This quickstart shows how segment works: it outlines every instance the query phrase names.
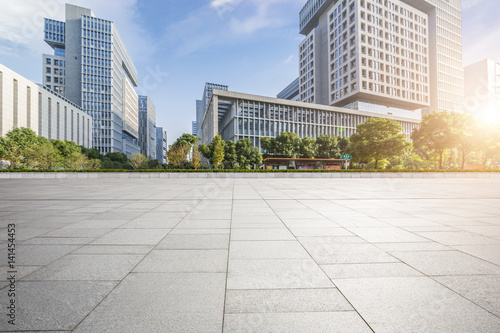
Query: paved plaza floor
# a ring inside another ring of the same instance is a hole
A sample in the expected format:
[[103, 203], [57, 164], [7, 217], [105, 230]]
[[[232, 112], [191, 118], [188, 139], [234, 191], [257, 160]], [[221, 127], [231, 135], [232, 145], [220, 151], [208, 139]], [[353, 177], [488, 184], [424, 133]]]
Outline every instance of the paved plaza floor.
[[[500, 332], [500, 179], [192, 179], [0, 180], [0, 331], [35, 332], [134, 332], [441, 332]], [[7, 280], [13, 270], [8, 265], [8, 229], [15, 223], [15, 282]], [[9, 324], [9, 306], [15, 300], [15, 325]]]

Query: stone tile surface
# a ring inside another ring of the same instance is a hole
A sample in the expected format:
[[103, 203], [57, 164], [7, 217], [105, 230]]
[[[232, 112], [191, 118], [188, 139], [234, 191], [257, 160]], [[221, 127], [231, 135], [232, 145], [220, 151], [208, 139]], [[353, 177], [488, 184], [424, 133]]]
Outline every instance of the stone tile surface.
[[[57, 179], [0, 179], [0, 233], [5, 235], [8, 223], [16, 223], [16, 295], [18, 323], [14, 328], [7, 326], [4, 314], [0, 320], [0, 331], [45, 332], [316, 332], [500, 332], [500, 179], [471, 179], [464, 174], [461, 178], [410, 179], [396, 178], [374, 179], [285, 179], [215, 178]], [[0, 304], [7, 305], [7, 246], [5, 236], [0, 239]]]

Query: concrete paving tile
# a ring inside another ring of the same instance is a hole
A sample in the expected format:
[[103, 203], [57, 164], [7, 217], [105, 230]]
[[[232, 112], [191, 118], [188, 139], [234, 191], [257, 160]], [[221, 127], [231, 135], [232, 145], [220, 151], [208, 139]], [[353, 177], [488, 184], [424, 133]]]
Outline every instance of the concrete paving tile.
[[401, 227], [439, 227], [442, 226], [438, 223], [430, 221], [426, 219], [414, 217], [398, 218], [379, 217], [377, 218], [383, 222], [388, 223], [394, 226]]
[[[16, 302], [18, 305], [16, 317], [16, 324], [14, 327], [8, 324], [3, 318], [0, 322], [0, 331], [4, 332], [16, 330], [25, 331], [63, 331], [72, 330], [113, 288], [117, 284], [113, 282], [91, 281], [44, 281], [28, 282], [18, 281], [16, 287], [17, 291], [16, 296]], [[1, 293], [0, 298], [2, 304], [7, 304], [7, 293]]]
[[419, 232], [451, 232], [458, 231], [460, 230], [456, 228], [451, 226], [440, 225], [442, 226], [430, 227], [432, 226], [406, 226], [400, 227], [403, 229], [407, 231], [416, 233]]
[[55, 238], [53, 237], [70, 238], [92, 238], [99, 237], [111, 231], [113, 229], [91, 228], [72, 228], [66, 227], [64, 228], [58, 229], [54, 231], [44, 234], [44, 237], [50, 237]]
[[230, 260], [227, 282], [227, 289], [278, 289], [301, 288], [332, 288], [333, 284], [314, 261], [310, 259], [269, 259], [265, 260]]
[[495, 265], [488, 262], [458, 251], [424, 251], [422, 252], [391, 252], [391, 254], [405, 263], [427, 275], [486, 275], [500, 275], [500, 266]]
[[220, 229], [229, 228], [232, 221], [228, 220], [223, 220], [217, 219], [219, 220], [200, 219], [194, 220], [188, 219], [186, 218], [179, 223], [176, 228], [189, 229]]
[[486, 237], [465, 231], [457, 231], [455, 232], [418, 232], [417, 234], [428, 239], [432, 240], [445, 245], [483, 245], [487, 244], [496, 245], [500, 245], [500, 242], [497, 240], [492, 238]]
[[310, 258], [309, 254], [304, 249], [300, 243], [296, 241], [231, 241], [230, 248], [230, 260], [237, 259], [291, 259]]
[[206, 211], [200, 210], [202, 211], [191, 211], [190, 213], [186, 215], [186, 219], [193, 219], [193, 220], [197, 219], [218, 220], [218, 219], [223, 220], [230, 220], [231, 218], [231, 212], [230, 210], [220, 211]]
[[500, 317], [500, 286], [499, 282], [500, 280], [498, 275], [486, 275], [484, 276], [442, 276], [434, 277], [435, 280], [456, 292], [465, 298], [478, 305], [484, 309]]
[[228, 250], [154, 250], [144, 258], [144, 259], [134, 270], [134, 272], [163, 272], [167, 273], [171, 272], [176, 273], [225, 273], [227, 270], [227, 262]]
[[176, 332], [222, 332], [224, 299], [225, 273], [210, 274], [176, 273], [135, 273], [128, 276], [73, 332], [77, 333], [90, 332], [88, 333], [114, 331], [112, 332], [131, 333], [144, 332], [153, 333]]
[[411, 252], [418, 251], [446, 251], [453, 250], [453, 248], [434, 242], [428, 241], [427, 242], [407, 243], [378, 243], [374, 245], [384, 251], [389, 252], [394, 252], [407, 251]]
[[465, 246], [454, 246], [452, 247], [462, 252], [464, 252], [473, 256], [495, 264], [500, 266], [500, 245], [467, 245]]
[[342, 279], [363, 278], [386, 277], [401, 277], [422, 276], [422, 273], [419, 272], [407, 265], [402, 263], [372, 263], [368, 264], [345, 264], [325, 265], [321, 265], [321, 267], [326, 274], [332, 279]]
[[375, 332], [465, 332], [495, 332], [500, 330], [500, 318], [489, 313], [445, 287], [427, 277], [393, 277], [391, 278], [354, 279], [345, 279], [333, 280], [338, 288]]
[[251, 224], [253, 223], [260, 224], [264, 223], [269, 224], [275, 223], [276, 224], [282, 225], [283, 223], [278, 216], [274, 215], [261, 215], [255, 216], [252, 214], [248, 214], [244, 216], [233, 216], [232, 219], [232, 224], [236, 225], [237, 224]]
[[140, 217], [129, 222], [121, 226], [121, 228], [136, 229], [171, 229], [175, 227], [182, 219], [181, 217], [175, 218], [146, 218]]
[[227, 249], [229, 245], [229, 235], [217, 235], [219, 234], [211, 235], [200, 235], [193, 234], [189, 235], [170, 235], [166, 236], [164, 240], [158, 244], [157, 249], [223, 249]]
[[289, 230], [284, 227], [278, 229], [274, 228], [275, 229], [233, 229], [231, 233], [231, 240], [284, 240], [295, 240], [295, 237], [291, 234]]
[[290, 231], [297, 237], [316, 237], [339, 236], [353, 236], [353, 233], [349, 231], [344, 228], [336, 227], [320, 227], [316, 228], [310, 227], [290, 227]]
[[86, 245], [73, 252], [73, 254], [96, 254], [98, 255], [103, 254], [107, 254], [111, 255], [116, 254], [123, 254], [134, 255], [147, 254], [153, 249], [153, 245], [147, 246], [133, 246], [127, 245], [129, 246], [115, 245]]
[[364, 333], [372, 332], [366, 324], [356, 312], [352, 311], [344, 312], [316, 312], [294, 313], [274, 313], [226, 314], [224, 324], [224, 332], [242, 332], [268, 332], [297, 333], [307, 332], [330, 333]]
[[181, 219], [185, 217], [188, 213], [186, 212], [173, 211], [169, 211], [161, 212], [156, 211], [154, 212], [148, 212], [144, 213], [137, 217], [137, 218], [148, 219], [164, 219], [177, 218], [177, 219], [181, 218]]
[[154, 245], [159, 243], [165, 236], [169, 231], [169, 229], [117, 229], [95, 240], [92, 244], [96, 244], [135, 245]]
[[[34, 245], [25, 244], [16, 246], [16, 265], [33, 266], [40, 266], [47, 265], [56, 260], [79, 248], [79, 245]], [[7, 265], [7, 254], [0, 256], [0, 265]]]
[[[56, 228], [18, 228], [18, 226], [16, 223], [16, 240], [19, 241], [25, 241], [31, 239], [35, 237], [40, 236], [52, 231], [56, 230]], [[5, 227], [4, 230], [6, 230]]]
[[429, 240], [399, 228], [389, 227], [387, 228], [346, 228], [351, 232], [356, 235], [372, 243], [376, 243], [383, 242], [387, 243], [408, 242], [424, 242]]
[[202, 234], [208, 235], [212, 234], [225, 235], [229, 235], [230, 233], [230, 229], [190, 229], [174, 228], [176, 229], [172, 229], [169, 235], [178, 235], [195, 234], [199, 234], [204, 235]]
[[381, 262], [385, 263], [396, 262], [400, 261], [371, 244], [365, 243], [343, 243], [343, 244], [325, 241], [328, 238], [317, 237], [299, 238], [299, 240], [318, 264], [358, 263], [374, 263]]
[[459, 226], [459, 228], [473, 233], [482, 235], [488, 237], [500, 237], [500, 225], [496, 226]]
[[144, 258], [144, 255], [96, 255], [70, 254], [42, 268], [25, 278], [25, 280], [33, 281], [50, 280], [78, 280], [83, 281], [100, 280], [104, 281], [121, 280]]
[[354, 310], [347, 301], [337, 289], [333, 288], [329, 289], [285, 289], [263, 290], [228, 290], [226, 296], [225, 314], [244, 313], [277, 313], [300, 312], [324, 312], [345, 311]]
[[121, 226], [130, 221], [129, 219], [115, 220], [99, 220], [85, 219], [72, 224], [67, 227], [70, 228], [78, 228], [91, 229], [95, 228], [100, 229], [112, 229], [117, 228]]
[[25, 241], [19, 242], [19, 244], [44, 245], [84, 245], [89, 243], [95, 240], [95, 238], [73, 238], [51, 237], [46, 237], [40, 236], [42, 237], [36, 237]]

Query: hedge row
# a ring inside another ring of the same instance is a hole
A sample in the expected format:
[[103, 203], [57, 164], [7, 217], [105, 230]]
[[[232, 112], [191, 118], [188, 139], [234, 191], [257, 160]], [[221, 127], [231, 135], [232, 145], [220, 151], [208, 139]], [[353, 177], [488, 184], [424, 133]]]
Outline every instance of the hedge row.
[[107, 170], [43, 170], [21, 169], [16, 170], [6, 169], [0, 169], [0, 173], [16, 172], [27, 173], [33, 172], [58, 173], [58, 172], [63, 173], [431, 173], [450, 172], [471, 173], [469, 172], [478, 173], [484, 172], [491, 173], [498, 173], [500, 170], [464, 170], [460, 169], [440, 170], [436, 170], [432, 169], [428, 170], [400, 170], [392, 169], [370, 170], [359, 170], [355, 169], [351, 170], [184, 170], [186, 169], [178, 170], [166, 170], [162, 169], [148, 170]]

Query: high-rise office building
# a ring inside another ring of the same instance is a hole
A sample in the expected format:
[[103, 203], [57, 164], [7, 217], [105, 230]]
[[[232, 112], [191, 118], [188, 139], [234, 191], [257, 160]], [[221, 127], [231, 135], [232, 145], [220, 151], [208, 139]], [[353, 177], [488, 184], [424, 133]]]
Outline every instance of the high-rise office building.
[[44, 55], [43, 66], [44, 84], [81, 107], [85, 112], [92, 116], [93, 122], [93, 141], [92, 146], [104, 154], [111, 152], [123, 152], [129, 156], [133, 153], [139, 153], [138, 138], [138, 114], [137, 95], [134, 90], [138, 81], [138, 73], [113, 22], [96, 17], [92, 10], [72, 5], [66, 4], [66, 13], [65, 22], [45, 19], [44, 39], [54, 50], [54, 55]]
[[299, 47], [300, 101], [351, 108], [359, 110], [412, 117], [421, 115], [414, 110], [461, 111], [463, 96], [463, 76], [462, 65], [460, 0], [455, 0], [309, 0], [300, 13], [300, 33], [306, 37]]
[[156, 159], [156, 110], [154, 105], [149, 97], [145, 96], [138, 96], [139, 116], [139, 143], [141, 154], [142, 154], [152, 159]]
[[167, 137], [167, 132], [162, 129], [164, 128], [160, 127], [156, 127], [156, 159], [165, 165], [166, 161], [166, 155], [168, 150]]
[[490, 122], [500, 124], [500, 63], [489, 59], [486, 59], [465, 67], [465, 90], [464, 111], [470, 113]]
[[29, 128], [39, 135], [49, 139], [54, 139], [72, 141], [87, 148], [92, 148], [92, 118], [78, 106], [49, 88], [38, 85], [0, 64], [0, 137], [5, 135], [14, 128]]

